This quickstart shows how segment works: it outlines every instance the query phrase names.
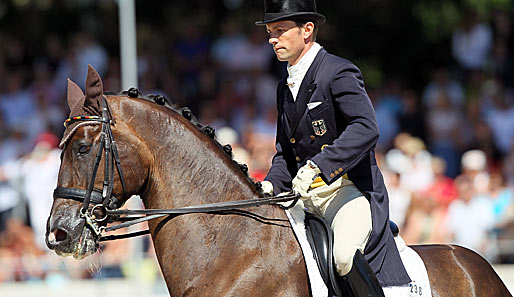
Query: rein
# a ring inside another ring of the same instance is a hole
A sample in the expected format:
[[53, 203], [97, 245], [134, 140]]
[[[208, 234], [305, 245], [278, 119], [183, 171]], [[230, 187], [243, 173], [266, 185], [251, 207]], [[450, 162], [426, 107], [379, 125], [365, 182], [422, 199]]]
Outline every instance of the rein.
[[[115, 164], [122, 186], [122, 197], [125, 196], [125, 181], [117, 148], [112, 132], [111, 126], [114, 122], [104, 95], [101, 100], [102, 116], [79, 116], [67, 119], [64, 124], [65, 126], [80, 121], [88, 121], [102, 124], [100, 143], [97, 153], [92, 175], [86, 190], [61, 187], [55, 189], [53, 195], [54, 199], [59, 198], [82, 202], [81, 215], [85, 220], [86, 226], [90, 227], [100, 241], [114, 240], [148, 234], [149, 230], [117, 235], [102, 236], [103, 231], [109, 232], [154, 219], [166, 216], [172, 218], [186, 214], [236, 214], [250, 217], [265, 223], [277, 221], [285, 223], [289, 220], [266, 218], [250, 212], [242, 210], [243, 208], [258, 207], [264, 205], [279, 205], [285, 208], [289, 208], [296, 204], [301, 196], [293, 193], [276, 196], [245, 200], [213, 203], [174, 209], [160, 209], [126, 210], [119, 209], [122, 205], [121, 200], [115, 197], [112, 193], [114, 185], [114, 166]], [[104, 151], [105, 162], [103, 190], [94, 189], [94, 184], [102, 155]], [[107, 227], [99, 225], [109, 217], [109, 222], [125, 222]], [[93, 213], [97, 209], [102, 209], [105, 214], [100, 218]], [[290, 205], [284, 207], [281, 203], [292, 201]], [[90, 203], [94, 206], [89, 209]]]
[[[264, 205], [278, 205], [286, 209], [290, 208], [298, 202], [300, 195], [292, 193], [287, 194], [262, 198], [236, 201], [212, 203], [195, 206], [187, 206], [182, 208], [172, 209], [154, 209], [132, 210], [114, 209], [112, 210], [106, 209], [107, 215], [116, 216], [127, 215], [125, 216], [136, 215], [144, 215], [137, 217], [120, 217], [118, 221], [126, 220], [126, 222], [107, 227], [102, 229], [108, 232], [113, 231], [150, 220], [166, 216], [173, 218], [181, 215], [190, 214], [235, 214], [247, 216], [254, 218], [264, 223], [267, 221], [274, 222], [272, 221], [287, 222], [288, 220], [268, 218], [263, 217], [253, 213], [241, 210], [245, 208], [256, 207]], [[105, 241], [126, 238], [148, 234], [149, 230], [119, 235], [100, 236], [99, 241]], [[289, 205], [285, 206], [280, 203], [292, 201]]]

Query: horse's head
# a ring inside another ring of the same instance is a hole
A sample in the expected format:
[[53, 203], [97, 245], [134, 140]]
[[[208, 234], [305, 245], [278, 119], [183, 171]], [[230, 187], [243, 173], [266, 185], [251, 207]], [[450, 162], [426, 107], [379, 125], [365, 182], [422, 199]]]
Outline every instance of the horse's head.
[[[80, 259], [97, 251], [99, 232], [111, 218], [106, 216], [105, 210], [119, 208], [131, 195], [139, 193], [146, 181], [146, 167], [139, 151], [143, 151], [137, 138], [130, 131], [124, 120], [116, 121], [116, 115], [107, 103], [106, 97], [103, 93], [103, 84], [98, 74], [90, 65], [86, 82], [86, 94], [72, 81], [68, 80], [68, 104], [71, 111], [70, 117], [66, 122], [66, 129], [60, 145], [63, 149], [57, 187], [54, 193], [54, 202], [47, 223], [46, 243], [48, 247], [61, 256], [71, 255]], [[121, 98], [115, 97], [108, 101], [120, 102]]]

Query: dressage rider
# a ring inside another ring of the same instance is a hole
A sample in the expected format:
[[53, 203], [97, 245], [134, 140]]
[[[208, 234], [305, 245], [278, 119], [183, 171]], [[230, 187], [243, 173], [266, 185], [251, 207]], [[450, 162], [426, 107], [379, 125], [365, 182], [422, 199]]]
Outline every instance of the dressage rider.
[[[325, 22], [325, 17], [317, 12], [315, 0], [264, 0], [265, 12], [263, 21], [256, 22], [257, 25], [265, 25], [272, 46], [279, 61], [288, 61], [287, 70], [288, 75], [280, 81], [277, 90], [277, 103], [278, 111], [276, 149], [271, 168], [263, 183], [263, 189], [267, 192], [277, 194], [293, 190], [301, 196], [307, 211], [324, 217], [330, 224], [334, 234], [333, 254], [338, 274], [347, 278], [356, 296], [384, 296], [380, 286], [397, 286], [409, 284], [410, 280], [401, 261], [389, 224], [388, 196], [381, 173], [376, 163], [374, 149], [379, 135], [374, 109], [365, 89], [361, 72], [352, 62], [328, 53], [316, 40], [317, 28]], [[376, 273], [369, 278], [364, 271], [370, 267]]]

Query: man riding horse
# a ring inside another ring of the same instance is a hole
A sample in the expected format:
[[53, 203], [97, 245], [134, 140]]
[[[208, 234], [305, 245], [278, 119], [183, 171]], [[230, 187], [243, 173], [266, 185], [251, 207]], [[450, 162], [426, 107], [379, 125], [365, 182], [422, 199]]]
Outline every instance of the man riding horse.
[[278, 118], [277, 123], [276, 152], [271, 168], [263, 183], [264, 192], [277, 194], [290, 191], [300, 194], [307, 211], [323, 217], [329, 222], [334, 234], [333, 254], [338, 274], [346, 278], [355, 296], [383, 296], [381, 286], [400, 286], [408, 284], [410, 280], [401, 260], [389, 224], [389, 201], [382, 175], [376, 163], [374, 150], [379, 134], [374, 109], [365, 89], [361, 72], [352, 62], [329, 53], [315, 41], [318, 27], [325, 22], [325, 17], [317, 12], [315, 0], [264, 0], [265, 12], [263, 21], [256, 22], [257, 25], [265, 25], [272, 45], [278, 60], [288, 62], [287, 68], [288, 76], [281, 80], [277, 89]]

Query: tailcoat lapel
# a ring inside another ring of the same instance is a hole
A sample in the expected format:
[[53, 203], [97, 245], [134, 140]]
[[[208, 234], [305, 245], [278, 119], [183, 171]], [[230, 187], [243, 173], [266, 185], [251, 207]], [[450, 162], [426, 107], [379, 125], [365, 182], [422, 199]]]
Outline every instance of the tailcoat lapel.
[[286, 85], [282, 87], [282, 93], [281, 95], [284, 101], [284, 109], [286, 114], [289, 121], [288, 124], [291, 125], [291, 123], [295, 122], [296, 115], [294, 103], [293, 96], [288, 86]]
[[327, 53], [325, 49], [321, 48], [313, 61], [306, 74], [301, 84], [296, 100], [294, 103], [294, 111], [295, 115], [292, 120], [291, 125], [290, 136], [293, 135], [307, 107], [307, 103], [309, 102], [312, 95], [317, 86], [314, 82], [318, 69], [324, 57]]

